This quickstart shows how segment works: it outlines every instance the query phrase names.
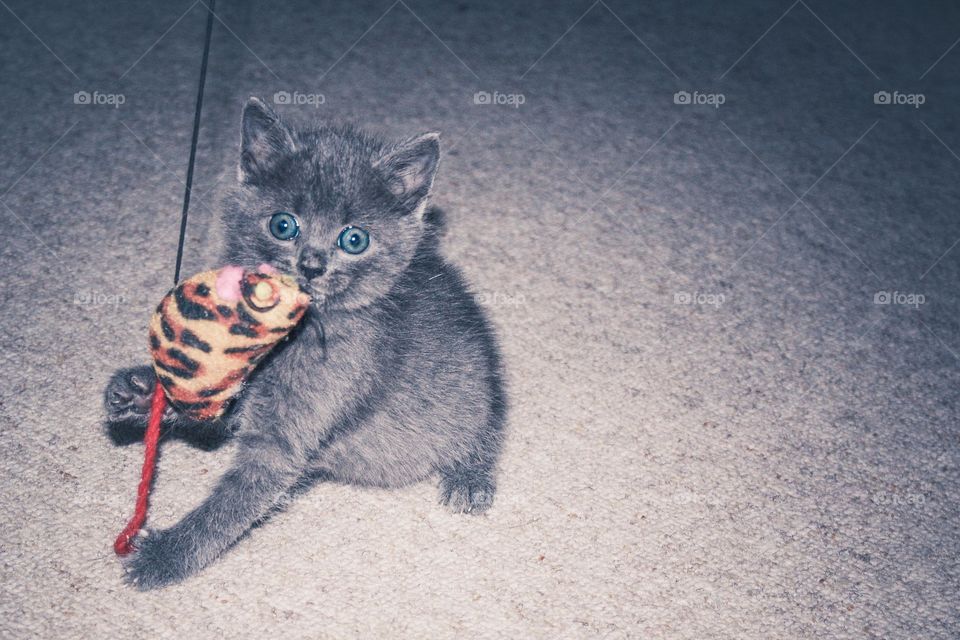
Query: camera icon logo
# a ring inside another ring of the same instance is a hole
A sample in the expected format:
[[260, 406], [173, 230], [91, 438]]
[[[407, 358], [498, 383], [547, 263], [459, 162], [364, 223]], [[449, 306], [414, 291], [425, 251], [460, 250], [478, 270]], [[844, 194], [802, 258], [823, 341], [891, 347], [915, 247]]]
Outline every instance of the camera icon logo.
[[492, 103], [492, 97], [490, 93], [486, 91], [479, 91], [474, 94], [473, 100], [474, 104], [479, 105], [484, 105]]
[[73, 95], [73, 103], [79, 105], [91, 104], [91, 95], [89, 92], [80, 90]]
[[690, 93], [686, 91], [679, 91], [674, 94], [673, 99], [674, 104], [681, 105], [687, 105], [691, 104], [692, 98]]
[[889, 291], [877, 291], [874, 296], [874, 303], [876, 304], [887, 305], [891, 303], [891, 295]]
[[287, 105], [291, 104], [291, 94], [286, 91], [279, 91], [274, 93], [273, 102], [278, 105]]
[[887, 105], [891, 104], [891, 94], [886, 91], [879, 91], [874, 94], [874, 103], [880, 105]]

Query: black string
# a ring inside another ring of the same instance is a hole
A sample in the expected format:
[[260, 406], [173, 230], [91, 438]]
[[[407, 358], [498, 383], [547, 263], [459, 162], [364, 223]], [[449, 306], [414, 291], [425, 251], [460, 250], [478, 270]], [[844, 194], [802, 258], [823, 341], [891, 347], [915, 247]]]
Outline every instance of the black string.
[[198, 142], [202, 106], [214, 15], [215, 0], [209, 0], [204, 46], [194, 118], [191, 146], [188, 164], [183, 205], [181, 217], [174, 278], [174, 286], [179, 282], [188, 213], [190, 202], [196, 153]]

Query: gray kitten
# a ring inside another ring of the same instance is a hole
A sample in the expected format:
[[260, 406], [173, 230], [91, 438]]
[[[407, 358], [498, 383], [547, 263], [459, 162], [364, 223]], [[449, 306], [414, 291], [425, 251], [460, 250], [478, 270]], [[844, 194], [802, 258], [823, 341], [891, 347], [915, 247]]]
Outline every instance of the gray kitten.
[[[505, 400], [497, 347], [490, 326], [456, 270], [440, 256], [426, 203], [439, 160], [439, 135], [430, 132], [392, 146], [350, 127], [291, 128], [260, 100], [251, 97], [243, 111], [238, 182], [226, 198], [222, 213], [222, 263], [255, 268], [264, 262], [295, 276], [314, 301], [299, 329], [260, 365], [222, 422], [193, 425], [170, 409], [164, 418], [165, 430], [202, 438], [230, 432], [239, 440], [235, 461], [208, 498], [172, 528], [147, 532], [136, 540], [137, 551], [127, 563], [128, 580], [143, 590], [180, 582], [214, 561], [306, 478], [320, 478], [366, 486], [399, 487], [439, 474], [441, 501], [457, 512], [479, 513], [490, 507], [494, 493], [494, 468], [501, 447], [505, 418]], [[104, 392], [109, 431], [117, 442], [142, 436], [155, 377], [149, 365], [117, 371]]]

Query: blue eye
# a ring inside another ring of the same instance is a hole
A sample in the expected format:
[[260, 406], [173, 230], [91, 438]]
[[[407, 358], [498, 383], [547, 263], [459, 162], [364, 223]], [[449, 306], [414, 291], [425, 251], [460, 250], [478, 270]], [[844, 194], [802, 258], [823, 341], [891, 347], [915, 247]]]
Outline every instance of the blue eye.
[[348, 226], [343, 229], [338, 238], [337, 243], [338, 247], [349, 254], [360, 254], [368, 248], [370, 242], [369, 233], [365, 230], [359, 227]]
[[285, 212], [276, 212], [271, 218], [269, 224], [269, 228], [272, 235], [279, 240], [287, 241], [296, 238], [299, 234], [299, 224], [296, 217], [292, 214]]

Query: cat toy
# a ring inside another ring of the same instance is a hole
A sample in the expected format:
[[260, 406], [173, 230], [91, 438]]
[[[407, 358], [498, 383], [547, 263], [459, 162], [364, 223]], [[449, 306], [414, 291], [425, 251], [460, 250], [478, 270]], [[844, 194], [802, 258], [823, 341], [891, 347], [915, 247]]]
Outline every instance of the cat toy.
[[195, 275], [174, 287], [163, 299], [152, 316], [149, 332], [149, 344], [157, 380], [153, 393], [150, 414], [145, 437], [145, 457], [134, 516], [115, 541], [114, 549], [121, 556], [133, 551], [132, 540], [145, 522], [149, 492], [155, 467], [161, 421], [168, 402], [183, 416], [199, 421], [216, 419], [224, 413], [230, 401], [241, 389], [245, 380], [261, 359], [292, 331], [305, 314], [310, 299], [291, 278], [277, 273], [265, 264], [255, 271], [229, 266]]
[[144, 458], [134, 514], [114, 543], [115, 552], [122, 556], [133, 552], [135, 537], [145, 522], [156, 462], [161, 423], [168, 401], [180, 414], [195, 420], [208, 420], [220, 417], [258, 362], [289, 334], [305, 314], [310, 299], [292, 279], [263, 264], [255, 271], [232, 266], [200, 273], [180, 283], [180, 274], [213, 22], [215, 1], [211, 0], [208, 6], [206, 30], [181, 219], [173, 288], [158, 305], [150, 321], [149, 344], [157, 380], [153, 392], [148, 423], [144, 438]]

